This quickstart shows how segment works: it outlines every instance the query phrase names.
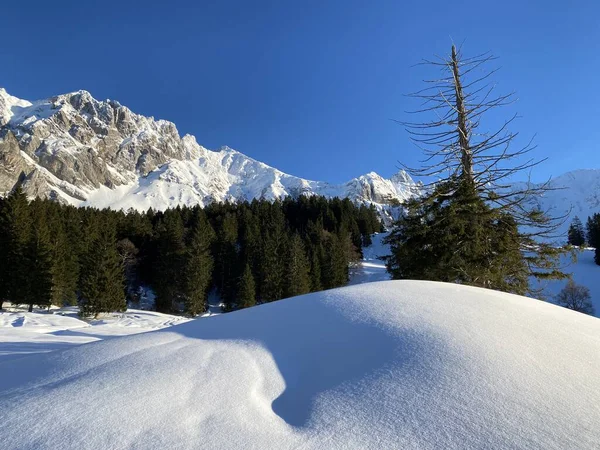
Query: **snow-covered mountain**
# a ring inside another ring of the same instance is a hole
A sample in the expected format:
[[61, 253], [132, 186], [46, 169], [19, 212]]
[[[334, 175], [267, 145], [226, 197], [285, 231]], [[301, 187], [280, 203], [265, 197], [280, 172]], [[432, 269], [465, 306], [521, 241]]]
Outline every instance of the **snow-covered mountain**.
[[17, 99], [0, 88], [0, 193], [10, 190], [20, 177], [24, 177], [24, 188], [29, 195], [56, 199], [70, 204], [112, 208], [161, 209], [178, 205], [205, 204], [213, 201], [248, 200], [255, 198], [277, 199], [287, 196], [316, 195], [347, 197], [355, 201], [385, 205], [392, 199], [403, 200], [420, 191], [421, 187], [402, 171], [388, 180], [372, 172], [339, 185], [307, 180], [289, 175], [227, 147], [214, 152], [199, 145], [191, 134], [181, 137], [173, 123], [139, 115], [113, 100], [97, 101], [85, 90], [34, 102]]
[[206, 319], [195, 320], [153, 332], [95, 342], [53, 352], [0, 361], [0, 417], [3, 427], [2, 448], [37, 449], [128, 449], [197, 448], [224, 449], [481, 449], [485, 448], [592, 449], [600, 442], [600, 339], [599, 319], [532, 299], [479, 288], [421, 281], [385, 281], [314, 293]]
[[[198, 144], [192, 135], [180, 136], [174, 123], [136, 114], [114, 100], [98, 101], [85, 90], [33, 102], [15, 98], [0, 87], [0, 194], [8, 192], [21, 177], [27, 195], [54, 199], [74, 205], [144, 210], [150, 207], [161, 210], [178, 205], [206, 204], [214, 201], [282, 198], [286, 196], [317, 195], [347, 197], [356, 202], [373, 203], [384, 213], [390, 212], [389, 204], [422, 193], [423, 186], [402, 170], [388, 180], [372, 172], [338, 185], [320, 181], [312, 181], [289, 175], [227, 147], [212, 151]], [[600, 212], [600, 169], [571, 171], [554, 179], [552, 185], [558, 189], [532, 200], [535, 204], [559, 216], [569, 212], [584, 219], [593, 212]], [[567, 220], [562, 231], [569, 225]]]

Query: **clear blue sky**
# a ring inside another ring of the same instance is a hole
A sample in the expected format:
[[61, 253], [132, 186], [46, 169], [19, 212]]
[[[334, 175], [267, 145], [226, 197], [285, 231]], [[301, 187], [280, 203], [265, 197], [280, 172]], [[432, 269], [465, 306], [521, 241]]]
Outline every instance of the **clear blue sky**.
[[452, 41], [463, 42], [467, 56], [490, 50], [498, 57], [502, 70], [495, 76], [501, 90], [518, 92], [519, 103], [504, 114], [518, 111], [523, 117], [514, 128], [526, 137], [537, 133], [537, 156], [551, 158], [533, 174], [536, 179], [577, 168], [600, 167], [600, 95], [596, 85], [600, 75], [600, 2], [536, 1], [433, 1], [423, 2], [381, 1], [169, 1], [33, 1], [2, 4], [2, 45], [0, 49], [0, 85], [13, 95], [31, 100], [85, 88], [98, 99], [115, 98], [134, 111], [175, 122], [181, 134], [194, 134], [200, 144], [213, 149], [225, 144], [296, 176], [340, 182], [372, 170], [388, 177], [396, 171], [398, 159], [412, 165], [420, 155], [409, 142], [404, 130], [389, 119], [406, 119], [404, 111], [414, 106], [402, 95], [420, 88], [423, 69], [410, 67], [421, 59], [448, 52]]

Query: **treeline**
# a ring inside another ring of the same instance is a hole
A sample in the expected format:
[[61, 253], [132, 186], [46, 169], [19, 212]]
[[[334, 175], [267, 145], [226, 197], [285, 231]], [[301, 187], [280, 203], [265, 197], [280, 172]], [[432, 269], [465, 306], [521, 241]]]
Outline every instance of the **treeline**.
[[595, 248], [595, 260], [596, 264], [600, 265], [600, 213], [595, 213], [587, 218], [585, 229], [580, 219], [576, 216], [571, 223], [568, 232], [567, 240], [569, 244], [576, 246], [583, 246], [588, 245]]
[[155, 306], [157, 311], [195, 315], [206, 311], [209, 292], [215, 289], [227, 311], [309, 292], [341, 286], [348, 282], [349, 263], [360, 258], [361, 246], [370, 244], [370, 234], [381, 230], [381, 224], [375, 208], [355, 205], [349, 200], [303, 197], [272, 202], [261, 200], [236, 204], [216, 203], [206, 207], [179, 207], [162, 212], [150, 210], [145, 213], [77, 208], [39, 199], [29, 202], [18, 187], [12, 194], [0, 201], [0, 300], [28, 306], [79, 305], [82, 315], [91, 317], [101, 312], [125, 310], [128, 301], [137, 302], [141, 286], [149, 286], [155, 293]]

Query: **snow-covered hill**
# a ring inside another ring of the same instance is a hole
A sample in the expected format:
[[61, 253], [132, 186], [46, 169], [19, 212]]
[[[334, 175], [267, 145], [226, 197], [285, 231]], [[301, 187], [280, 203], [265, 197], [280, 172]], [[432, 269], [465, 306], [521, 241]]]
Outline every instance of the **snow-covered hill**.
[[2, 447], [26, 449], [55, 448], [99, 449], [112, 448], [245, 448], [309, 448], [348, 449], [468, 448], [589, 449], [600, 443], [600, 320], [532, 299], [464, 286], [427, 282], [389, 281], [365, 284], [306, 295], [205, 320], [196, 320], [163, 330], [83, 345], [63, 351], [0, 362], [0, 418], [3, 428]]
[[139, 115], [112, 100], [98, 101], [85, 91], [71, 93], [32, 103], [11, 96], [0, 88], [0, 192], [9, 191], [21, 176], [25, 178], [24, 186], [28, 195], [54, 198], [71, 204], [101, 207], [146, 209], [150, 207], [161, 210], [178, 205], [206, 204], [212, 201], [266, 199], [282, 198], [286, 196], [317, 195], [348, 197], [355, 201], [373, 203], [381, 207], [392, 199], [403, 200], [420, 191], [420, 187], [403, 171], [388, 180], [372, 172], [340, 185], [308, 180], [286, 174], [227, 147], [214, 151], [201, 147], [193, 136], [187, 135], [182, 138], [173, 123]]
[[83, 321], [78, 316], [78, 307], [65, 307], [63, 308], [53, 308], [49, 311], [39, 310], [30, 313], [24, 310], [11, 309], [0, 312], [0, 362], [14, 359], [33, 354], [51, 352], [90, 342], [155, 330], [186, 322], [187, 318], [149, 311], [130, 309], [123, 313], [104, 314], [100, 319]]

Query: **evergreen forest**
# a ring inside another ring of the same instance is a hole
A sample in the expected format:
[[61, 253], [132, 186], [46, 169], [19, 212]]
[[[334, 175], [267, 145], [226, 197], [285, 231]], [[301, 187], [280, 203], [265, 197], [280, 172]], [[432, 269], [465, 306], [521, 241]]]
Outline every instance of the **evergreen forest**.
[[382, 226], [375, 207], [357, 206], [347, 199], [302, 196], [275, 201], [257, 200], [241, 203], [213, 203], [206, 207], [179, 207], [161, 212], [150, 209], [146, 213], [66, 206], [50, 200], [28, 200], [18, 186], [9, 196], [0, 200], [0, 301], [21, 305], [45, 307], [52, 305], [78, 305], [82, 316], [95, 316], [103, 312], [126, 310], [128, 304], [138, 305], [140, 293], [149, 287], [155, 295], [154, 307], [157, 311], [195, 316], [207, 310], [209, 293], [217, 293], [224, 311], [228, 311], [310, 292], [338, 287], [347, 284], [350, 265], [361, 257], [361, 246], [370, 244], [370, 235], [381, 230]]

